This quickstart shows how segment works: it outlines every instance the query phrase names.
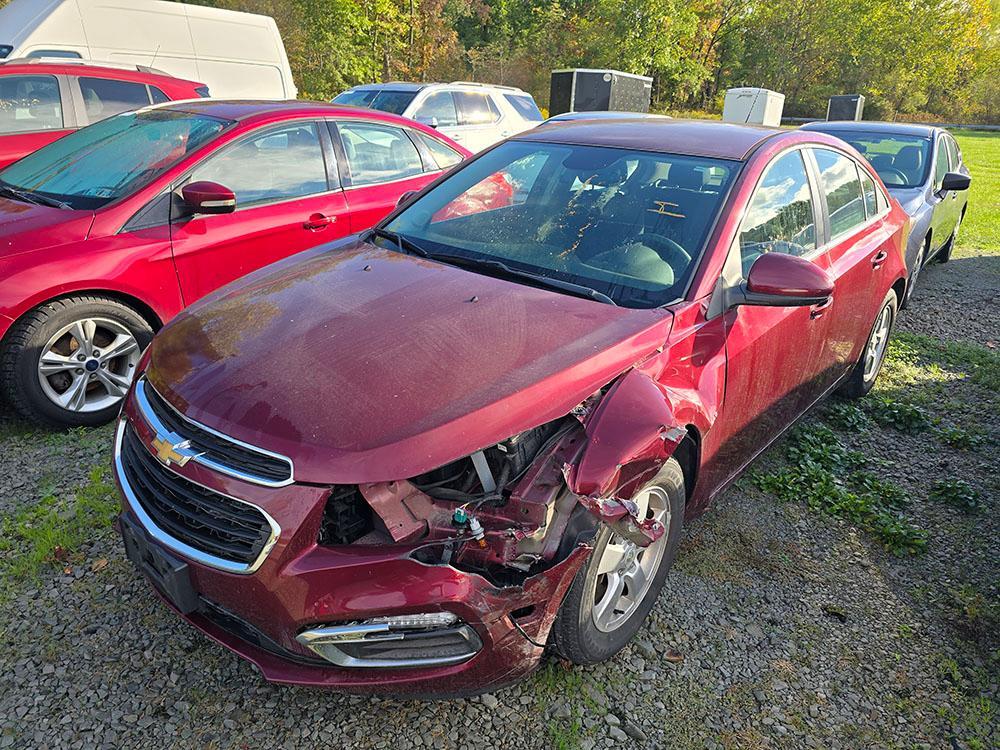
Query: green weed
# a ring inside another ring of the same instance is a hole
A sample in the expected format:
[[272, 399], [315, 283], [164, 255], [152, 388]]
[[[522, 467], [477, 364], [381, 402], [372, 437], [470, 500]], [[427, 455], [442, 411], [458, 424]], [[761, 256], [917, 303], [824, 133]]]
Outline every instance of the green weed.
[[966, 512], [979, 512], [986, 509], [982, 495], [967, 482], [960, 479], [946, 479], [934, 483], [929, 494], [930, 499], [958, 508]]

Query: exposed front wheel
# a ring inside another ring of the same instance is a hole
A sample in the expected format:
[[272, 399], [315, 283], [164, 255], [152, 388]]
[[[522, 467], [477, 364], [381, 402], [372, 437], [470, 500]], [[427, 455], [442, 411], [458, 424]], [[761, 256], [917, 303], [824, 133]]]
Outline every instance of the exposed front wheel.
[[860, 358], [848, 378], [838, 391], [841, 395], [848, 398], [859, 398], [867, 394], [873, 386], [881, 369], [888, 346], [890, 334], [895, 321], [898, 307], [896, 293], [890, 290], [880, 307]]
[[635, 635], [654, 605], [676, 553], [682, 527], [685, 498], [684, 477], [676, 459], [670, 459], [654, 479], [633, 497], [642, 516], [659, 520], [665, 527], [664, 536], [645, 548], [617, 535], [608, 527], [602, 526], [595, 537], [593, 553], [585, 566], [579, 571], [564, 600], [552, 629], [550, 642], [554, 650], [568, 660], [578, 664], [587, 664], [606, 660], [622, 649]]
[[49, 302], [30, 312], [20, 319], [8, 333], [0, 357], [0, 375], [6, 395], [17, 411], [29, 419], [50, 426], [95, 426], [114, 419], [131, 382], [141, 353], [152, 337], [151, 327], [136, 311], [115, 300], [92, 296], [79, 296]]

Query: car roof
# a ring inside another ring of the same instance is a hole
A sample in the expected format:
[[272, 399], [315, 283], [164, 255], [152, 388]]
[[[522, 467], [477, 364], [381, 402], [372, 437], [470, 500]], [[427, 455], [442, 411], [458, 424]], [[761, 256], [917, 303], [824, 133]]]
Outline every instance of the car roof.
[[776, 128], [708, 120], [690, 120], [635, 117], [560, 122], [549, 127], [537, 128], [518, 135], [511, 140], [575, 144], [637, 149], [646, 151], [693, 155], [732, 160], [744, 160], [761, 142], [788, 132]]
[[158, 109], [167, 109], [216, 117], [236, 121], [255, 119], [277, 114], [286, 115], [316, 115], [324, 117], [338, 115], [363, 115], [371, 117], [392, 116], [375, 110], [347, 105], [297, 100], [242, 100], [201, 99], [179, 102], [171, 102], [158, 105]]
[[802, 130], [832, 133], [847, 132], [866, 132], [931, 137], [943, 129], [930, 125], [875, 121], [815, 121], [802, 126]]
[[522, 94], [527, 93], [520, 89], [512, 86], [466, 81], [440, 82], [405, 82], [398, 81], [394, 82], [363, 84], [358, 85], [347, 90], [354, 91], [376, 90], [395, 91], [407, 91], [416, 92], [429, 88], [457, 88], [473, 90], [496, 90]]
[[94, 61], [77, 61], [71, 58], [64, 60], [36, 59], [22, 58], [0, 62], [0, 75], [71, 75], [122, 80], [149, 82], [158, 80], [199, 86], [204, 85], [199, 82], [174, 76], [161, 70], [139, 65], [128, 65], [106, 64]]

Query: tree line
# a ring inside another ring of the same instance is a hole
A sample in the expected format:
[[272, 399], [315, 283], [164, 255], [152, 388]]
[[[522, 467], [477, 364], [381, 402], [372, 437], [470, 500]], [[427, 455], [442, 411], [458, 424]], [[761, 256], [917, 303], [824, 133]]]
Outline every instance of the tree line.
[[613, 68], [654, 77], [653, 109], [664, 111], [692, 110], [719, 111], [726, 88], [745, 85], [761, 86], [785, 93], [785, 115], [823, 117], [830, 94], [859, 93], [866, 96], [866, 117], [1000, 123], [1000, 0], [195, 0], [203, 4], [273, 15], [281, 30], [302, 97], [324, 100], [357, 83], [396, 80], [475, 80], [519, 86], [533, 93], [541, 106], [547, 106], [550, 70], [569, 67]]

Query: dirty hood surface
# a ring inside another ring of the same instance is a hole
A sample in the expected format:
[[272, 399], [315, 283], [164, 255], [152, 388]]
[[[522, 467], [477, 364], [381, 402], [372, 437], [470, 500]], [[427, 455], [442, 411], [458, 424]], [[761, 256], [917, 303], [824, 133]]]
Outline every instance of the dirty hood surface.
[[4, 198], [0, 198], [0, 258], [78, 241], [85, 239], [93, 222], [94, 212], [67, 210]]
[[291, 456], [298, 482], [353, 483], [407, 478], [432, 469], [561, 415], [666, 342], [673, 316], [666, 310], [630, 310], [479, 274], [357, 242], [306, 252], [248, 277], [181, 314], [154, 339], [147, 375], [156, 389], [190, 418], [244, 441]]

